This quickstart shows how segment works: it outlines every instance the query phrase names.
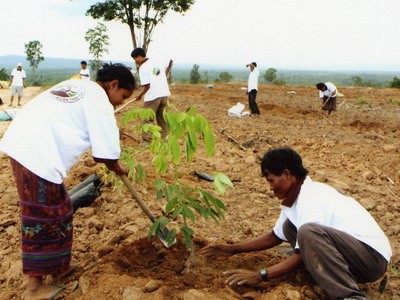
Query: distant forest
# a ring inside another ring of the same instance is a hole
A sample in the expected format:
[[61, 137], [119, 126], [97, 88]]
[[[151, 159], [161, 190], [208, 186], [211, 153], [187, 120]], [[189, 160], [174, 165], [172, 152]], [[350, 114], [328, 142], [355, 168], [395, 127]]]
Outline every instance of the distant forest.
[[[291, 86], [311, 86], [319, 82], [325, 82], [329, 81], [338, 86], [360, 86], [383, 87], [388, 87], [395, 77], [400, 77], [399, 73], [387, 71], [367, 71], [363, 72], [359, 71], [313, 71], [291, 70], [283, 70], [277, 69], [275, 84]], [[227, 68], [226, 69], [219, 67], [217, 69], [207, 68], [202, 69], [200, 64], [199, 71], [200, 77], [199, 84], [211, 84], [220, 81], [220, 73], [229, 73], [231, 76], [229, 81], [246, 83], [248, 79], [248, 70], [244, 68], [243, 69]], [[50, 68], [45, 68], [41, 69], [39, 65], [36, 81], [42, 86], [47, 86], [52, 85], [67, 79], [79, 72], [81, 68], [62, 68], [58, 69]], [[171, 82], [178, 83], [189, 83], [191, 67], [174, 67], [171, 73]], [[28, 85], [32, 85], [32, 73], [30, 67], [24, 67], [27, 74], [27, 81]], [[8, 76], [12, 70], [8, 68], [2, 68], [0, 71], [4, 76], [0, 80], [8, 80]], [[265, 69], [260, 69], [260, 74], [259, 83], [269, 83], [264, 78]], [[93, 81], [95, 78], [95, 73], [91, 74]]]

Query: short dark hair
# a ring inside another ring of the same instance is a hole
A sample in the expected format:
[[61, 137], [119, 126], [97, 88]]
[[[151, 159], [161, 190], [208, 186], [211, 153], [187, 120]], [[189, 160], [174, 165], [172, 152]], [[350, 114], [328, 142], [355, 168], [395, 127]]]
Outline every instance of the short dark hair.
[[253, 64], [256, 68], [257, 67], [257, 63], [256, 62], [252, 62], [252, 66]]
[[325, 87], [326, 89], [326, 87], [325, 83], [319, 82], [321, 83], [317, 83], [316, 86], [316, 88], [319, 90], [323, 90]]
[[135, 80], [132, 73], [125, 65], [117, 63], [118, 64], [104, 64], [101, 69], [98, 70], [97, 75], [96, 81], [107, 82], [111, 81], [115, 79], [119, 81], [118, 87], [123, 88], [132, 92], [136, 87]]
[[131, 53], [131, 57], [134, 58], [138, 57], [139, 56], [146, 57], [146, 53], [144, 49], [142, 48], [135, 48]]
[[284, 169], [288, 169], [292, 175], [299, 179], [305, 178], [309, 171], [303, 166], [301, 156], [295, 151], [289, 147], [282, 147], [270, 150], [265, 153], [262, 159], [261, 166], [261, 171], [264, 176], [271, 174], [278, 176], [280, 176], [284, 170]]
[[81, 61], [81, 64], [87, 65], [87, 62], [85, 61]]

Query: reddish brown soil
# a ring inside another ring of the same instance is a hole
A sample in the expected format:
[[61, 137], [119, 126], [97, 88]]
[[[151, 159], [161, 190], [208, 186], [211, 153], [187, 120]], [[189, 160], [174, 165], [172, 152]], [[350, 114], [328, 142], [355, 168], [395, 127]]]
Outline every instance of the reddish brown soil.
[[[253, 238], [272, 228], [279, 211], [279, 201], [274, 198], [265, 180], [260, 176], [259, 159], [269, 148], [286, 145], [291, 146], [300, 153], [313, 179], [327, 183], [352, 196], [368, 209], [389, 237], [393, 251], [392, 263], [387, 272], [386, 286], [383, 281], [361, 285], [371, 299], [400, 299], [400, 274], [394, 269], [400, 265], [400, 224], [397, 217], [400, 209], [400, 89], [340, 87], [342, 96], [338, 98], [338, 110], [329, 116], [320, 110], [315, 87], [287, 87], [262, 85], [258, 97], [261, 116], [238, 119], [227, 116], [227, 110], [238, 102], [248, 105], [242, 83], [217, 84], [210, 90], [201, 85], [173, 85], [170, 101], [183, 112], [193, 104], [212, 124], [217, 142], [216, 155], [209, 159], [201, 150], [192, 163], [184, 164], [180, 169], [181, 181], [212, 191], [212, 183], [200, 179], [193, 175], [194, 170], [211, 174], [222, 172], [235, 180], [235, 186], [221, 198], [228, 207], [225, 220], [218, 225], [210, 221], [199, 220], [191, 225], [196, 231], [195, 251], [197, 255], [194, 264], [180, 237], [175, 245], [167, 249], [159, 241], [146, 239], [150, 222], [134, 201], [127, 190], [122, 187], [120, 192], [111, 186], [103, 187], [103, 193], [90, 207], [80, 208], [74, 218], [75, 231], [74, 235], [73, 260], [80, 264], [80, 269], [68, 280], [79, 279], [80, 288], [67, 299], [307, 299], [323, 299], [323, 294], [304, 269], [286, 277], [251, 287], [227, 287], [223, 270], [235, 268], [260, 269], [285, 259], [287, 247], [282, 246], [270, 250], [205, 261], [197, 251], [205, 245], [215, 243], [235, 243]], [[7, 157], [0, 156], [1, 183], [0, 188], [0, 299], [19, 299], [26, 285], [26, 276], [22, 275], [19, 245], [19, 212], [17, 196]], [[164, 202], [156, 200], [151, 183], [155, 176], [151, 170], [151, 159], [146, 149], [137, 156], [148, 172], [148, 184], [134, 184], [152, 211], [159, 217]], [[70, 188], [99, 170], [88, 154], [71, 171], [65, 185]], [[125, 128], [122, 144], [139, 146], [139, 134], [129, 128]], [[368, 98], [369, 104], [360, 104], [359, 97]], [[7, 94], [0, 90], [3, 100], [7, 100]], [[133, 103], [130, 107], [140, 107], [142, 103]], [[169, 226], [180, 224], [177, 220]]]

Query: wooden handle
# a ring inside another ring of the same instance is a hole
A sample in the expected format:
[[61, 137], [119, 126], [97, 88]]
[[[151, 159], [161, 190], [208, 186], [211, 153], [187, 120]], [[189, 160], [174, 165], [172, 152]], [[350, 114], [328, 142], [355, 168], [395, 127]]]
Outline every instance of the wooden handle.
[[131, 193], [133, 197], [136, 201], [140, 207], [150, 219], [153, 223], [157, 221], [156, 217], [155, 217], [143, 201], [140, 196], [137, 192], [132, 184], [125, 175], [120, 175], [121, 180], [123, 181], [125, 185]]

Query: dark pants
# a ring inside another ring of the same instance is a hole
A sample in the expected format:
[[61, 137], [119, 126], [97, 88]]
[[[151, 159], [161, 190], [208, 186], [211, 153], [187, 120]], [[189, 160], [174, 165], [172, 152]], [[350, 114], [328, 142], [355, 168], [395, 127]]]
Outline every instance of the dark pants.
[[260, 114], [260, 112], [258, 106], [256, 102], [257, 90], [253, 89], [248, 93], [248, 97], [249, 105], [251, 112], [251, 114]]
[[347, 297], [358, 296], [365, 297], [364, 293], [359, 289], [358, 282], [371, 282], [375, 281], [384, 275], [386, 271], [388, 263], [384, 257], [369, 246], [344, 232], [314, 223], [308, 223], [301, 226], [298, 230], [288, 219], [284, 225], [284, 233], [290, 244], [294, 247], [296, 243], [296, 237], [297, 237], [303, 262], [316, 283], [325, 291], [329, 299], [342, 299]]
[[[154, 100], [148, 102], [144, 102], [143, 108], [146, 109], [151, 109], [155, 112], [156, 116], [157, 125], [161, 127], [161, 135], [164, 140], [168, 134], [168, 130], [167, 127], [166, 122], [163, 115], [164, 110], [167, 105], [167, 97], [161, 97]], [[149, 142], [151, 141], [151, 137], [149, 133], [143, 131], [142, 136], [143, 140]], [[151, 119], [149, 120], [144, 121], [144, 123], [152, 123], [155, 121]]]

